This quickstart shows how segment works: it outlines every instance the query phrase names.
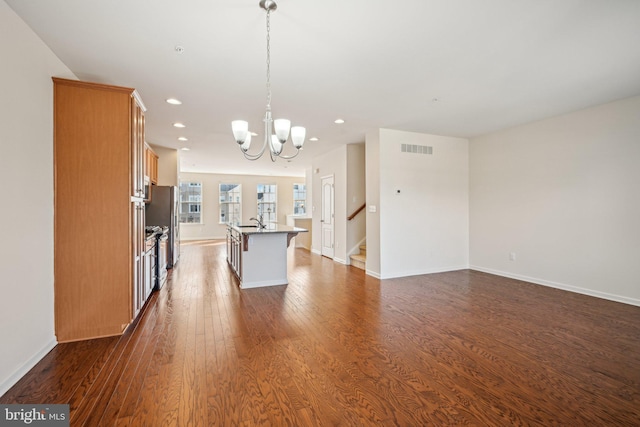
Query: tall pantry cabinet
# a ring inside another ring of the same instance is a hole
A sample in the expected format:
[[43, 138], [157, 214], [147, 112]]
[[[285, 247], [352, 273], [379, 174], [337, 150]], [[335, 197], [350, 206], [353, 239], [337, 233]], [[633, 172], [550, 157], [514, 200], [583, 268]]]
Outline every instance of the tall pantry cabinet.
[[137, 314], [143, 303], [139, 290], [143, 283], [144, 249], [144, 106], [135, 89], [54, 78], [54, 249], [55, 331], [59, 343], [121, 334]]

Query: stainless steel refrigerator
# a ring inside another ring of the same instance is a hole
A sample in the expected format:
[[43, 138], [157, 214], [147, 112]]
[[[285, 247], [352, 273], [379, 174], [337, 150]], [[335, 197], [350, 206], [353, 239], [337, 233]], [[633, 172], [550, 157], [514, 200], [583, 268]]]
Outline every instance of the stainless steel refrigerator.
[[169, 227], [169, 250], [167, 268], [172, 268], [178, 262], [179, 256], [180, 233], [179, 232], [179, 200], [178, 187], [174, 186], [153, 186], [151, 190], [151, 202], [146, 205], [145, 218], [147, 226], [165, 226]]

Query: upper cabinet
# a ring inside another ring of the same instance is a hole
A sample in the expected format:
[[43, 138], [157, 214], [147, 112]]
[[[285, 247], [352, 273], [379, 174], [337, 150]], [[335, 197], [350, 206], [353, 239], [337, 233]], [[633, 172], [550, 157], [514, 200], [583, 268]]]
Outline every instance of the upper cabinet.
[[145, 127], [144, 108], [141, 100], [136, 91], [133, 91], [130, 99], [131, 105], [131, 126], [132, 174], [132, 189], [131, 196], [144, 198], [144, 169], [145, 159], [144, 155], [145, 135]]
[[159, 158], [150, 146], [145, 142], [144, 158], [145, 156], [145, 179], [152, 184], [157, 185], [158, 181], [158, 160]]
[[144, 244], [144, 106], [135, 89], [54, 78], [54, 251], [55, 329], [58, 342], [73, 341], [121, 334], [133, 319], [143, 302], [138, 300], [136, 290], [142, 276]]

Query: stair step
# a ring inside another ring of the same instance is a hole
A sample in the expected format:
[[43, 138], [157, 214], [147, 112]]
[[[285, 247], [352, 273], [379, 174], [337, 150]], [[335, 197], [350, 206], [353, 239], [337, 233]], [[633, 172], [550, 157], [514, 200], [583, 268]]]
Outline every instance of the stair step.
[[356, 254], [350, 256], [351, 264], [354, 267], [364, 270], [366, 269], [366, 256], [362, 254]]

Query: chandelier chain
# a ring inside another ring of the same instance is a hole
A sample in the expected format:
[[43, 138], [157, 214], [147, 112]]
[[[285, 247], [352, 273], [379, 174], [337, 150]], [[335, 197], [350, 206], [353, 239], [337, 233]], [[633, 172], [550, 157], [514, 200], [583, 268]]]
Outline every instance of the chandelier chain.
[[267, 44], [266, 77], [267, 101], [267, 109], [270, 110], [271, 106], [271, 94], [270, 71], [270, 10], [267, 10], [266, 17], [266, 24], [267, 34], [266, 38]]

